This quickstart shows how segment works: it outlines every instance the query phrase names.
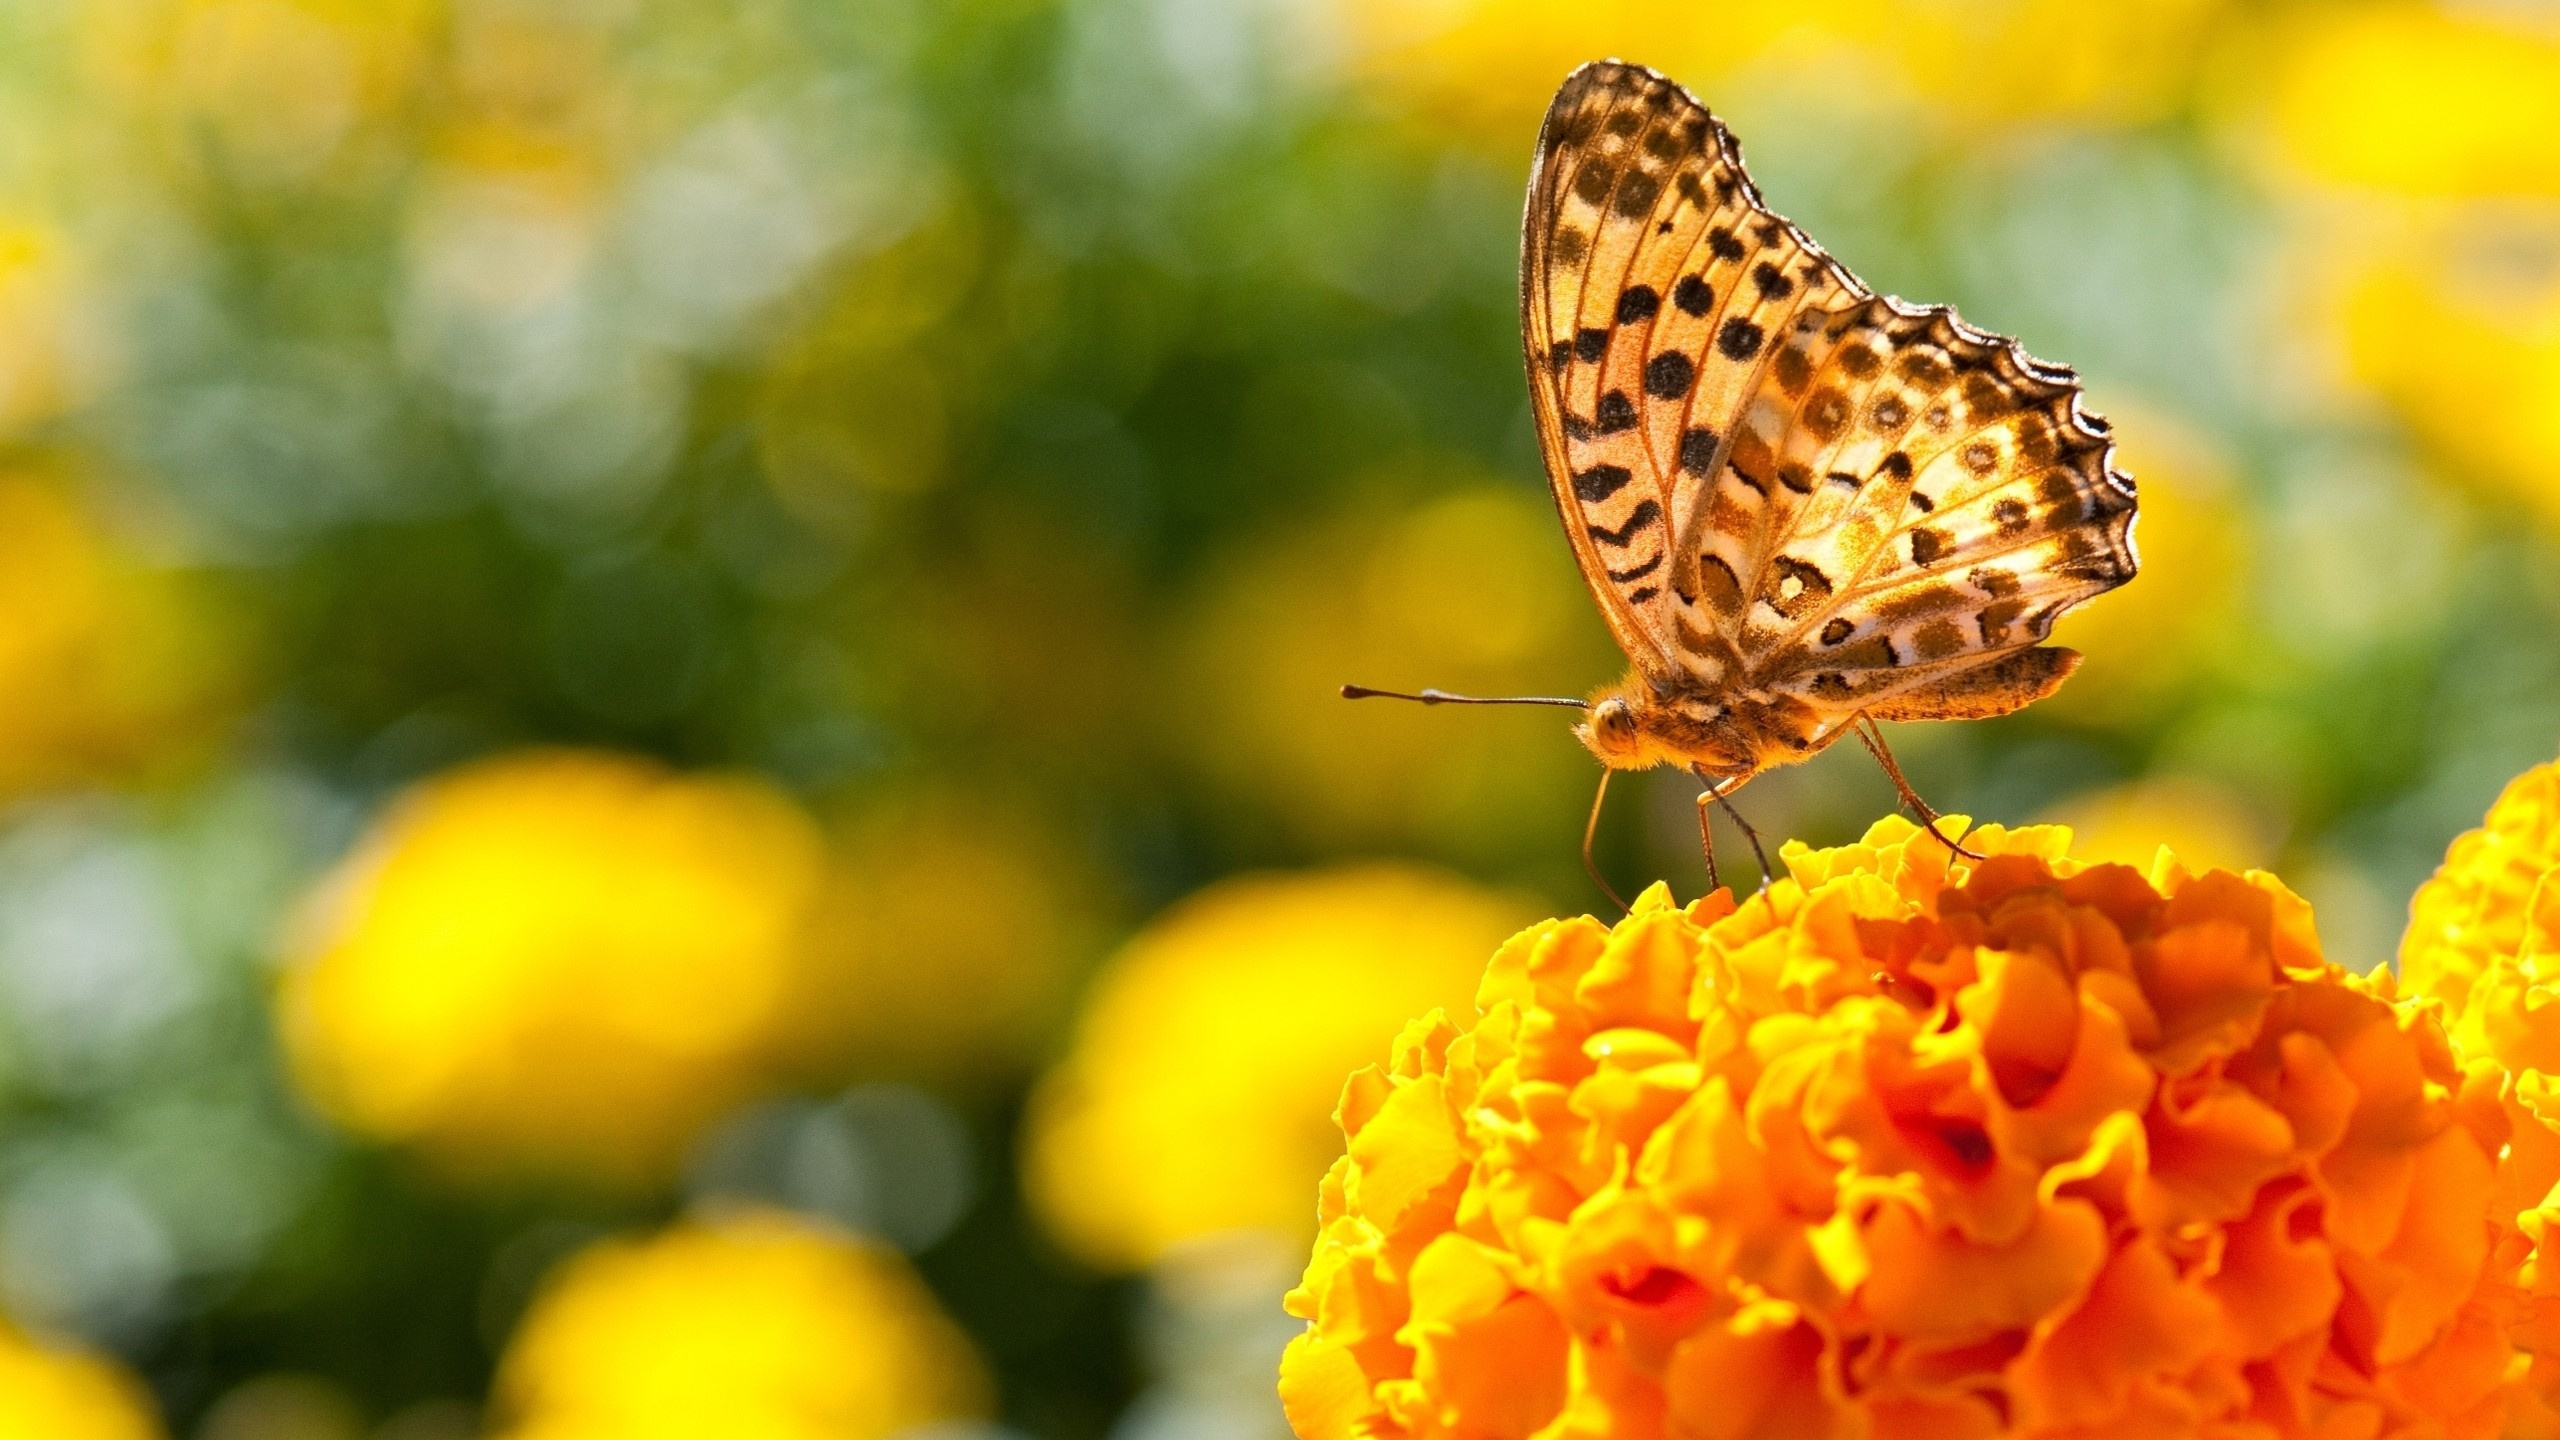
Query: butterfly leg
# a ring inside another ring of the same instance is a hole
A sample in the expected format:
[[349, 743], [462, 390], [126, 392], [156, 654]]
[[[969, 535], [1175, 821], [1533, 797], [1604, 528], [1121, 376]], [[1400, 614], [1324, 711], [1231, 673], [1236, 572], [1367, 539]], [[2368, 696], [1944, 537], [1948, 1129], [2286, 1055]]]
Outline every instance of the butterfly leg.
[[1717, 798], [1711, 788], [1701, 792], [1697, 797], [1699, 831], [1707, 876], [1707, 889], [1710, 894], [1720, 887], [1720, 878], [1714, 851], [1709, 806]]
[[1581, 860], [1587, 874], [1622, 914], [1628, 913], [1630, 908], [1604, 877], [1596, 863], [1593, 852], [1600, 815], [1612, 772], [1604, 766], [1601, 778], [1587, 822], [1581, 849]]
[[1985, 857], [1962, 847], [1961, 837], [1949, 838], [1938, 828], [1939, 814], [1917, 795], [1900, 770], [1874, 721], [1861, 712], [1854, 723], [1859, 739], [1877, 760], [1896, 789], [1900, 802], [1911, 809], [1926, 830], [1936, 837], [1956, 855], [1979, 861]]
[[1728, 797], [1733, 786], [1717, 792], [1715, 798], [1742, 833], [1752, 850], [1760, 872], [1760, 890], [1765, 892], [1771, 883], [1772, 871], [1760, 838], [1755, 830], [1741, 815]]
[[1772, 872], [1759, 836], [1733, 805], [1729, 797], [1744, 782], [1719, 778], [1693, 767], [1693, 773], [1707, 785], [1697, 798], [1702, 849], [1705, 856], [1711, 891], [1719, 885], [1719, 878], [1714, 855], [1709, 810], [1710, 804], [1720, 805], [1741, 832], [1751, 848], [1760, 870], [1760, 890], [1765, 891], [1771, 882]]

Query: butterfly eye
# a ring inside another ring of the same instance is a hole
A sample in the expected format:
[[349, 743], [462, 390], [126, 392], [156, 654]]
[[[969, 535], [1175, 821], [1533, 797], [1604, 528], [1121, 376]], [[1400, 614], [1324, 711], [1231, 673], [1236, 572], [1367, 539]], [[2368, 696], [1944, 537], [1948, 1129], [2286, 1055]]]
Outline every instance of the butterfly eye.
[[1602, 702], [1592, 710], [1591, 724], [1596, 737], [1604, 747], [1615, 750], [1632, 748], [1638, 737], [1638, 727], [1631, 709], [1623, 699], [1612, 698]]

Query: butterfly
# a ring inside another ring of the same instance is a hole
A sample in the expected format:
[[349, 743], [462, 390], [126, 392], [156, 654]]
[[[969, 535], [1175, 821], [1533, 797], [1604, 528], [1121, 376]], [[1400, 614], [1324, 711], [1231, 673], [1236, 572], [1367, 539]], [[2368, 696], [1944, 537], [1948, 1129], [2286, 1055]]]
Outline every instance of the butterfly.
[[2133, 577], [2136, 484], [2114, 466], [2107, 422], [2084, 409], [2074, 371], [2029, 357], [2013, 339], [1969, 327], [1950, 310], [1878, 295], [1763, 201], [1727, 128], [1680, 85], [1643, 66], [1605, 60], [1580, 67], [1559, 88], [1540, 130], [1525, 215], [1521, 277], [1522, 327], [1534, 416], [1554, 497], [1575, 556], [1630, 672], [1586, 700], [1531, 699], [1585, 710], [1575, 732], [1609, 772], [1677, 764], [1704, 782], [1699, 823], [1713, 873], [1706, 809], [1767, 769], [1805, 759], [1856, 732], [1924, 823], [1937, 820], [1900, 774], [1875, 722], [1997, 717], [2052, 693], [2079, 663], [2076, 651], [2042, 643], [2062, 612]]

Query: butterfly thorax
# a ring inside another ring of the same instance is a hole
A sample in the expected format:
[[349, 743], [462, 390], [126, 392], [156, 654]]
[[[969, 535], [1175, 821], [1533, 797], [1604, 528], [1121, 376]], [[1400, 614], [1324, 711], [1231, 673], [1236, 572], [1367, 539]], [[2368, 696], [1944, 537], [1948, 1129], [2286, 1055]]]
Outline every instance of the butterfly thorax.
[[1837, 735], [1818, 708], [1785, 693], [1746, 692], [1659, 680], [1639, 672], [1593, 695], [1587, 721], [1575, 727], [1575, 734], [1603, 763], [1614, 769], [1640, 770], [1668, 764], [1720, 779], [1743, 779], [1772, 767], [1809, 758]]

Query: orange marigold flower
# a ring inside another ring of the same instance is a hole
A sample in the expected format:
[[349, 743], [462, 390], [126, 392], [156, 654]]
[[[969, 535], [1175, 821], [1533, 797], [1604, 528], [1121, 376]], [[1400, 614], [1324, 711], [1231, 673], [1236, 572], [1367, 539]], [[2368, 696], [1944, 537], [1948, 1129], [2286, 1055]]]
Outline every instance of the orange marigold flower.
[[2438, 872], [2416, 894], [2400, 957], [2400, 986], [2412, 1005], [2438, 1014], [2469, 1080], [2468, 1097], [2489, 1115], [2478, 1128], [2506, 1127], [2493, 1214], [2517, 1217], [2531, 1250], [2520, 1273], [2527, 1300], [2513, 1339], [2532, 1359], [2507, 1429], [2510, 1436], [2560, 1437], [2560, 1253], [2545, 1255], [2546, 1245], [2560, 1230], [2560, 763], [2532, 768], [2509, 784], [2490, 809], [2482, 828], [2456, 838]]
[[2516, 1248], [2489, 1209], [2500, 1134], [2458, 1095], [2461, 1077], [2434, 1017], [2322, 959], [2308, 906], [2269, 875], [2073, 863], [2060, 828], [1974, 831], [1968, 863], [1896, 817], [1846, 848], [1785, 850], [1786, 876], [1738, 909], [1724, 892], [1681, 909], [1657, 886], [1613, 929], [1586, 918], [1534, 925], [1493, 956], [1468, 1026], [1436, 1013], [1406, 1028], [1388, 1065], [1353, 1076], [1338, 1111], [1349, 1146], [1320, 1189], [1322, 1233], [1290, 1311], [1312, 1322], [1282, 1363], [1281, 1395], [1303, 1440], [1610, 1440], [1865, 1437], [2495, 1434]]

